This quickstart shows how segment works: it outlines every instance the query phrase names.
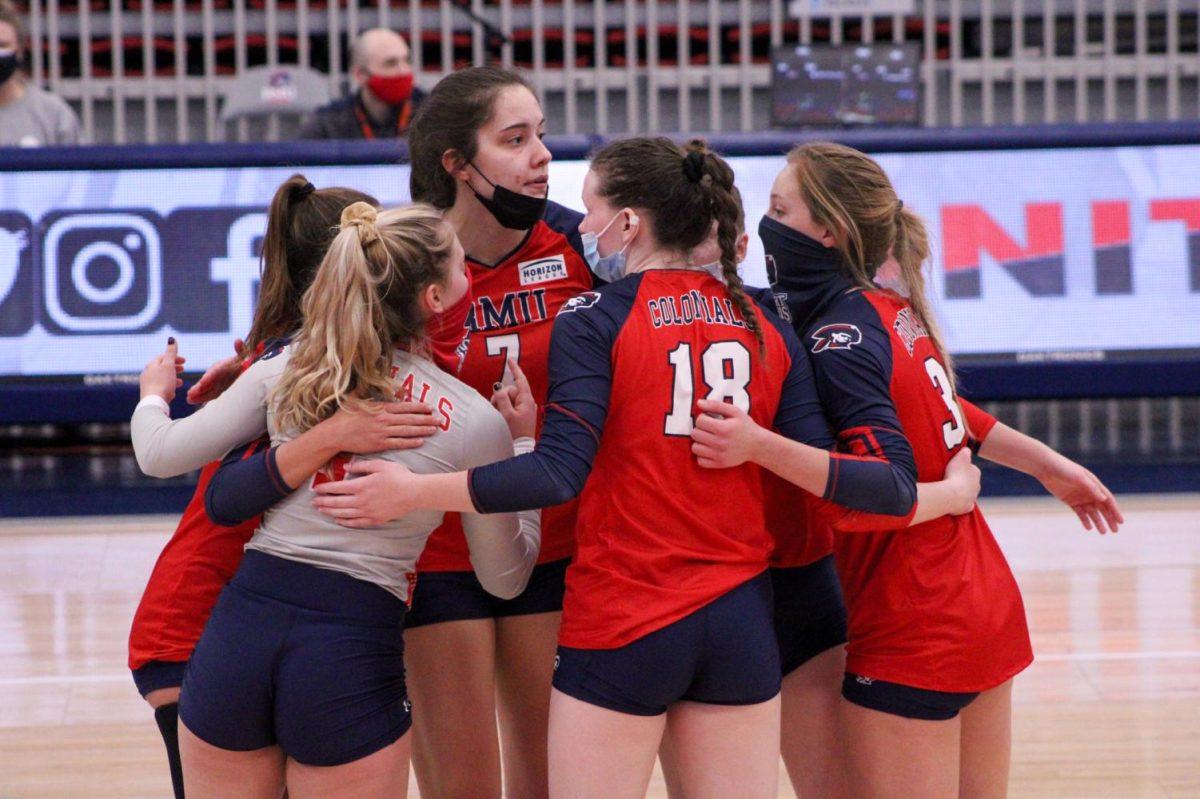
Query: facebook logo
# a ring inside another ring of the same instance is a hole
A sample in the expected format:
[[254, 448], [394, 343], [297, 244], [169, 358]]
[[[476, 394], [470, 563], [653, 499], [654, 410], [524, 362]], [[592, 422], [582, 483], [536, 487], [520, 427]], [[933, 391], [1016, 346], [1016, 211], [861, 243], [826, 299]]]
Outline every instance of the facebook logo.
[[181, 332], [229, 332], [236, 336], [244, 336], [251, 326], [256, 300], [260, 269], [260, 258], [267, 216], [262, 208], [186, 208], [170, 213], [163, 226], [164, 237], [170, 257], [168, 267], [170, 287], [164, 309], [165, 321]]

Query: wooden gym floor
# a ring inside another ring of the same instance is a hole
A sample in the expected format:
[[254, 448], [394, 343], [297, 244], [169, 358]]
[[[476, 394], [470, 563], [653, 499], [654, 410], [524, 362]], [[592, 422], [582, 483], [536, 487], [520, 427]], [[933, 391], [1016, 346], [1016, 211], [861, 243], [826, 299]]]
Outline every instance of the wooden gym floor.
[[[1016, 681], [1011, 796], [1032, 799], [1200, 799], [1200, 495], [1124, 497], [1127, 527], [1115, 537], [1084, 533], [1071, 513], [1049, 500], [988, 500], [983, 505], [1024, 591], [1038, 661]], [[152, 564], [175, 523], [173, 516], [0, 520], [0, 799], [133, 799], [169, 797], [170, 789], [162, 746], [150, 712], [137, 695], [125, 665], [127, 627]], [[656, 776], [649, 795], [665, 796], [661, 780]], [[780, 796], [793, 796], [784, 781]]]

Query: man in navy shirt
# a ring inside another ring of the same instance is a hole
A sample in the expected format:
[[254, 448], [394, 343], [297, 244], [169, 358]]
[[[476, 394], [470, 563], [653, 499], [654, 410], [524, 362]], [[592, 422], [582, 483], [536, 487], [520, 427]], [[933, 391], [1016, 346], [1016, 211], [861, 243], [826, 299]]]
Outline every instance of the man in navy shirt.
[[369, 139], [402, 137], [406, 134], [417, 104], [423, 95], [413, 85], [413, 75], [408, 44], [398, 33], [384, 28], [375, 28], [363, 32], [354, 42], [351, 52], [351, 76], [356, 87], [354, 93], [316, 110], [301, 132], [300, 137], [306, 139]]

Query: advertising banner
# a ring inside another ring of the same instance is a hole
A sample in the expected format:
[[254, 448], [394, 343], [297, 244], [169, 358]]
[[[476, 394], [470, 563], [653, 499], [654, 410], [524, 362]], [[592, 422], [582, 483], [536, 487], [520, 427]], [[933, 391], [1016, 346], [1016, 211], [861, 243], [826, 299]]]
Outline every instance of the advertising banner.
[[[926, 219], [932, 253], [927, 286], [952, 349], [967, 360], [1101, 360], [1141, 352], [1165, 356], [1200, 349], [1200, 146], [1169, 146], [894, 154], [878, 156], [906, 205]], [[280, 182], [300, 170], [318, 187], [345, 185], [372, 193], [386, 205], [408, 202], [408, 167], [383, 165], [334, 167], [139, 169], [0, 173], [0, 380], [55, 376], [103, 382], [135, 373], [174, 336], [194, 369], [230, 354], [232, 341], [249, 331], [257, 291], [259, 256], [269, 200]], [[780, 157], [732, 157], [745, 202], [752, 249], [743, 268], [747, 284], [766, 285], [757, 223], [768, 207], [771, 182], [786, 162]], [[551, 166], [551, 199], [578, 209], [586, 161], [560, 161]]]

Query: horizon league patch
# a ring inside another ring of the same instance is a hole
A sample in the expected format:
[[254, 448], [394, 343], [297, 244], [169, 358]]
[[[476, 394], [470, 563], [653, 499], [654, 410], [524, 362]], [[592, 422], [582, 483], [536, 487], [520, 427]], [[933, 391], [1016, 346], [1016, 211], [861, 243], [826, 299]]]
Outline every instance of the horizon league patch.
[[861, 343], [863, 339], [861, 331], [857, 326], [847, 323], [834, 323], [822, 327], [815, 331], [811, 336], [815, 343], [811, 350], [814, 354], [833, 349], [850, 349], [855, 345]]
[[518, 266], [520, 285], [527, 286], [568, 278], [568, 272], [564, 257], [560, 255], [520, 262]]

